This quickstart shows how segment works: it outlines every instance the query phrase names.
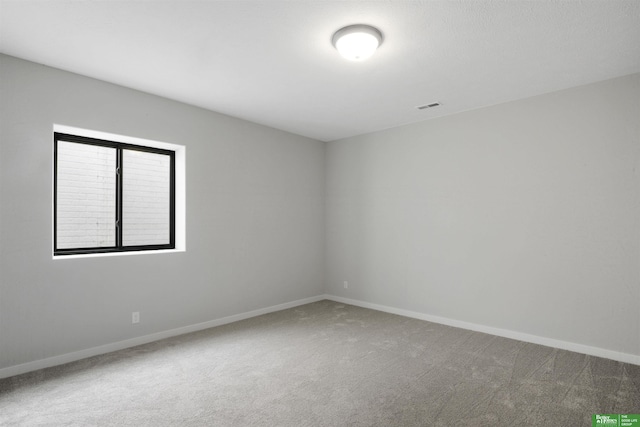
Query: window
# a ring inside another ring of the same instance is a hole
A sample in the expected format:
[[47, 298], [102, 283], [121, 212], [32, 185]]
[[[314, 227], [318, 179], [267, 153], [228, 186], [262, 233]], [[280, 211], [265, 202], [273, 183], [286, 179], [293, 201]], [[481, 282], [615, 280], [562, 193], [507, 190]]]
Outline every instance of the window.
[[168, 249], [175, 249], [175, 152], [171, 150], [54, 132], [54, 255], [83, 254]]

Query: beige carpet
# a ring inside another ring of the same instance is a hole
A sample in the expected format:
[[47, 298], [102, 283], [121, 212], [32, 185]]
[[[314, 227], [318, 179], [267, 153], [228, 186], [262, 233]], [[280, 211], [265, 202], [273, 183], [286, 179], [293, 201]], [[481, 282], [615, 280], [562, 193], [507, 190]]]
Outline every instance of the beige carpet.
[[0, 380], [0, 425], [95, 426], [473, 426], [591, 426], [591, 415], [597, 413], [640, 413], [640, 366], [626, 364], [327, 301], [316, 303], [27, 374]]

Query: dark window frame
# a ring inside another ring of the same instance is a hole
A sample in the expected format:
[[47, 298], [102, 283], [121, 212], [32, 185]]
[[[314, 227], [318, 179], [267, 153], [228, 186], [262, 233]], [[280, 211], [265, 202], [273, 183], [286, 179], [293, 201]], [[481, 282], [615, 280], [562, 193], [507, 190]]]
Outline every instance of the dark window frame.
[[[54, 256], [65, 255], [115, 253], [155, 250], [166, 250], [175, 249], [175, 219], [176, 215], [175, 178], [175, 151], [171, 150], [114, 141], [87, 137], [64, 133], [54, 132], [54, 185], [53, 222], [54, 234], [53, 238], [54, 248]], [[115, 208], [115, 245], [107, 247], [69, 248], [58, 249], [57, 244], [58, 228], [57, 217], [57, 190], [58, 168], [58, 145], [59, 141], [101, 146], [116, 149], [116, 167], [114, 171], [116, 175]], [[123, 230], [126, 225], [122, 221], [123, 214], [122, 197], [123, 181], [126, 169], [123, 163], [123, 153], [125, 149], [166, 155], [170, 156], [170, 219], [169, 244], [127, 246], [123, 245]]]

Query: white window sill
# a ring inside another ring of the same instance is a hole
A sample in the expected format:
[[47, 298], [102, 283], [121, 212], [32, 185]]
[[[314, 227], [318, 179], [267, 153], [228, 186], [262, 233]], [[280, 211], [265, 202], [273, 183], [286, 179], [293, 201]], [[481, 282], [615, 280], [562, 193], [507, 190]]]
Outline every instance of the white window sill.
[[186, 252], [186, 249], [167, 249], [165, 250], [158, 250], [136, 251], [111, 252], [105, 253], [80, 254], [68, 255], [53, 255], [52, 259], [58, 260], [85, 258], [105, 257], [120, 256], [147, 255], [151, 254], [156, 255], [174, 253]]

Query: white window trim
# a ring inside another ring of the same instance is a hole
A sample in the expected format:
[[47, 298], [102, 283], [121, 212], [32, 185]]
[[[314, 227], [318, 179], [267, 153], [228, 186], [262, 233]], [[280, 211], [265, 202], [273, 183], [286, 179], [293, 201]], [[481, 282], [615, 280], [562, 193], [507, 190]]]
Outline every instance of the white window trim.
[[[84, 137], [100, 139], [170, 150], [175, 152], [175, 249], [170, 249], [143, 251], [117, 252], [54, 256], [53, 237], [55, 224], [53, 222], [54, 215], [53, 211], [54, 177], [52, 176], [51, 246], [52, 260], [116, 256], [123, 256], [153, 254], [162, 254], [186, 251], [186, 147], [182, 145], [97, 131], [85, 129], [65, 125], [53, 124], [53, 133], [63, 133], [76, 135]], [[53, 159], [53, 152], [51, 158]]]

